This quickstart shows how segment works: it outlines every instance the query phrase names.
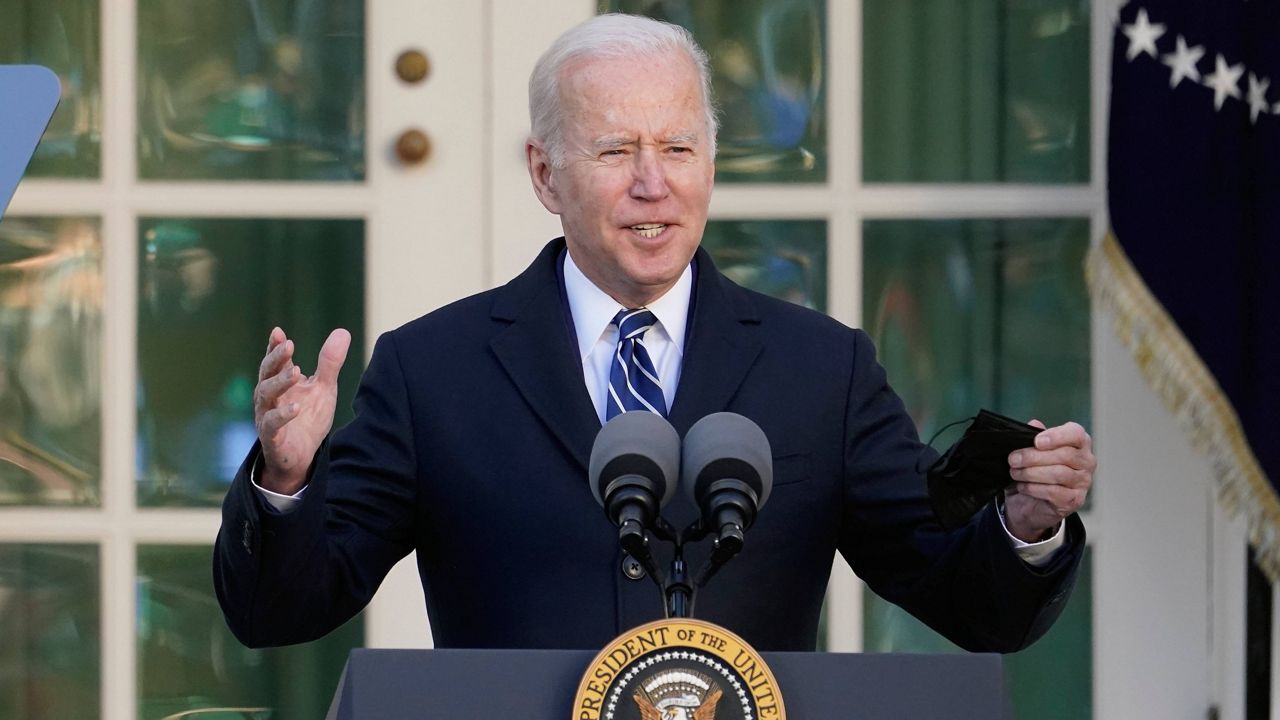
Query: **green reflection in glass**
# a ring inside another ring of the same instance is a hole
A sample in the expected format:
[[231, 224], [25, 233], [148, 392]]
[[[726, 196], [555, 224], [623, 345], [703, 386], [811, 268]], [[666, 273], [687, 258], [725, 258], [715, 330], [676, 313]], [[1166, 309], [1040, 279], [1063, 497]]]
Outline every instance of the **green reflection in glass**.
[[735, 221], [708, 221], [702, 242], [720, 271], [739, 284], [754, 290], [820, 311], [825, 311], [827, 299], [826, 221]]
[[51, 720], [100, 717], [100, 600], [98, 547], [90, 545], [32, 544], [0, 544], [0, 647], [0, 717], [27, 720]]
[[199, 716], [230, 720], [251, 717], [285, 720], [324, 717], [350, 649], [363, 645], [363, 621], [360, 615], [316, 642], [257, 651], [243, 647], [228, 631], [210, 581], [211, 548], [204, 546], [146, 546], [138, 548], [137, 615], [139, 718], [156, 720], [187, 710], [221, 708], [259, 709], [256, 711]]
[[100, 0], [0, 0], [0, 64], [39, 64], [50, 68], [60, 78], [62, 89], [60, 103], [26, 171], [28, 177], [98, 177], [100, 172], [101, 123]]
[[364, 3], [359, 0], [282, 0], [278, 2], [212, 3], [196, 0], [138, 0], [138, 73], [139, 173], [147, 179], [361, 180], [364, 176], [365, 85], [364, 72]]
[[1090, 3], [1077, 0], [863, 0], [863, 178], [870, 182], [1089, 182], [1090, 102]]
[[826, 0], [733, 0], [729, 3], [686, 0], [600, 0], [599, 10], [645, 15], [687, 27], [708, 54], [712, 65], [714, 94], [722, 125], [718, 137], [717, 179], [722, 182], [767, 182], [790, 181], [819, 182], [826, 180], [825, 78]]
[[143, 219], [140, 229], [138, 328], [138, 502], [142, 505], [217, 505], [257, 435], [253, 424], [252, 395], [270, 329], [278, 324], [296, 341], [296, 359], [304, 372], [313, 373], [320, 345], [333, 327], [346, 327], [354, 337], [348, 360], [340, 373], [337, 424], [347, 422], [364, 355], [364, 224], [359, 220]]
[[[1061, 615], [1049, 632], [1029, 648], [1004, 657], [1005, 673], [1015, 717], [1051, 720], [1087, 720], [1092, 717], [1092, 580], [1091, 551], [1086, 549], [1072, 595]], [[885, 601], [869, 590], [864, 590], [864, 652], [950, 653], [963, 651], [899, 608]]]
[[[1083, 276], [1083, 260], [1089, 244], [1089, 222], [1083, 219], [1019, 219], [1009, 220], [874, 221], [864, 222], [864, 324], [874, 339], [891, 382], [926, 439], [944, 425], [975, 415], [981, 407], [1023, 420], [1038, 418], [1051, 426], [1071, 420], [1090, 426], [1090, 307]], [[958, 427], [941, 436], [935, 446], [944, 447], [959, 437]]]
[[101, 243], [98, 221], [85, 218], [21, 218], [9, 216], [0, 225], [0, 419], [0, 505], [41, 505], [96, 504], [100, 503], [101, 355], [103, 313]]

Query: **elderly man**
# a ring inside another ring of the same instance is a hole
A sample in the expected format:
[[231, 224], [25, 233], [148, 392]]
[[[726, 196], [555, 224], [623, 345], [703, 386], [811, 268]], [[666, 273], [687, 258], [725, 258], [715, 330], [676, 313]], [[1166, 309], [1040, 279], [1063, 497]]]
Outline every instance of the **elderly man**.
[[[947, 533], [932, 520], [919, 470], [933, 460], [888, 384], [867, 336], [822, 315], [739, 288], [720, 274], [700, 246], [713, 185], [716, 121], [709, 100], [707, 58], [682, 29], [642, 18], [602, 15], [567, 32], [542, 56], [530, 80], [532, 131], [526, 154], [534, 191], [549, 211], [561, 217], [565, 237], [550, 242], [527, 270], [504, 286], [441, 308], [379, 338], [355, 402], [356, 418], [329, 439], [337, 375], [350, 341], [345, 331], [335, 331], [322, 347], [316, 374], [306, 378], [293, 362], [293, 344], [279, 328], [272, 331], [255, 398], [259, 439], [228, 494], [214, 560], [218, 594], [233, 632], [249, 646], [291, 643], [317, 638], [361, 610], [393, 564], [415, 549], [436, 643], [444, 647], [599, 647], [627, 628], [662, 616], [662, 599], [649, 582], [624, 573], [615, 531], [594, 501], [585, 478], [594, 434], [615, 413], [634, 410], [664, 413], [681, 434], [707, 413], [727, 410], [747, 416], [764, 428], [774, 452], [775, 487], [742, 552], [700, 593], [697, 615], [735, 631], [761, 650], [812, 650], [831, 563], [837, 550], [872, 588], [967, 648], [1009, 651], [1041, 635], [1062, 608], [1085, 542], [1075, 511], [1083, 501], [1095, 466], [1088, 435], [1075, 423], [1048, 429], [1009, 462], [1016, 490], [961, 529]], [[679, 497], [667, 512], [678, 526], [697, 516], [694, 508]], [[623, 371], [650, 377], [630, 389], [616, 380]], [[690, 566], [699, 566], [708, 548], [691, 551]]]

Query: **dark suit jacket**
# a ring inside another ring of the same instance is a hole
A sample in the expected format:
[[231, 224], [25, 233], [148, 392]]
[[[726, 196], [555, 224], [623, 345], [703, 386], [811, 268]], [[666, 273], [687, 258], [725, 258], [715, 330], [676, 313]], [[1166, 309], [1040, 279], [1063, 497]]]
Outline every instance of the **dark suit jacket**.
[[[633, 581], [622, 574], [616, 531], [594, 500], [585, 479], [589, 454], [600, 423], [587, 393], [555, 266], [565, 243], [550, 243], [528, 270], [503, 287], [453, 303], [380, 337], [355, 400], [356, 417], [318, 451], [304, 501], [290, 514], [270, 514], [247, 480], [256, 447], [227, 494], [214, 560], [214, 579], [229, 625], [240, 640], [251, 647], [299, 642], [319, 637], [360, 611], [394, 563], [416, 548], [435, 642], [441, 647], [598, 648], [625, 629], [662, 616], [662, 598], [650, 580]], [[836, 550], [875, 592], [897, 603], [966, 648], [1010, 652], [1046, 631], [1070, 590], [1084, 543], [1083, 528], [1074, 516], [1068, 523], [1068, 545], [1047, 569], [1034, 569], [1016, 557], [992, 507], [959, 531], [946, 533], [932, 520], [920, 468], [933, 460], [876, 361], [869, 337], [820, 314], [743, 289], [719, 274], [701, 249], [680, 384], [668, 419], [681, 434], [709, 412], [734, 411], [757, 422], [769, 438], [776, 468], [773, 495], [746, 537], [746, 547], [697, 596], [696, 616], [725, 626], [761, 650], [809, 650], [815, 645], [819, 613]], [[680, 528], [697, 514], [679, 493], [665, 514]], [[708, 554], [705, 543], [686, 552], [694, 571]]]

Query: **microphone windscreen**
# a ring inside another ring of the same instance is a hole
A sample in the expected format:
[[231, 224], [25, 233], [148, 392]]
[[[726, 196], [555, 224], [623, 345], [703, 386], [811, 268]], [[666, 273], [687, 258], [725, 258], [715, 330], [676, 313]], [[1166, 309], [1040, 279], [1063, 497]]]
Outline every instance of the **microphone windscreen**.
[[682, 483], [688, 496], [696, 505], [700, 505], [699, 495], [714, 481], [729, 477], [747, 482], [758, 495], [758, 507], [763, 507], [770, 493], [772, 484], [772, 457], [770, 445], [764, 432], [757, 424], [745, 417], [734, 413], [722, 412], [706, 416], [693, 425], [685, 436], [682, 466]]
[[619, 414], [607, 422], [598, 433], [593, 446], [589, 464], [590, 487], [597, 502], [604, 506], [604, 489], [617, 477], [624, 474], [638, 474], [647, 477], [662, 489], [658, 507], [665, 506], [674, 494], [680, 466], [681, 443], [677, 432], [665, 418], [647, 411], [633, 411]]

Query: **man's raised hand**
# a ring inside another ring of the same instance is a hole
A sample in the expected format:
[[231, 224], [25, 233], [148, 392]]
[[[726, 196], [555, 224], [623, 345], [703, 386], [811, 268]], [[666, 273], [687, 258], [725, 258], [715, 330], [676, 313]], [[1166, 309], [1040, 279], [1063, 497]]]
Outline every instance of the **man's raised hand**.
[[1015, 536], [1027, 542], [1038, 542], [1063, 519], [1081, 507], [1091, 486], [1097, 463], [1091, 447], [1091, 438], [1082, 426], [1073, 422], [1047, 429], [1041, 421], [1033, 420], [1029, 423], [1044, 430], [1035, 437], [1035, 447], [1014, 451], [1009, 457], [1010, 474], [1016, 485], [1005, 491], [1007, 528]]
[[296, 493], [305, 483], [312, 458], [332, 427], [337, 399], [337, 379], [350, 347], [351, 335], [344, 329], [336, 329], [327, 338], [320, 351], [315, 375], [307, 377], [293, 361], [294, 344], [280, 327], [271, 330], [266, 354], [261, 363], [254, 395], [254, 416], [264, 460], [262, 477], [256, 479], [260, 486], [273, 492], [288, 495]]

